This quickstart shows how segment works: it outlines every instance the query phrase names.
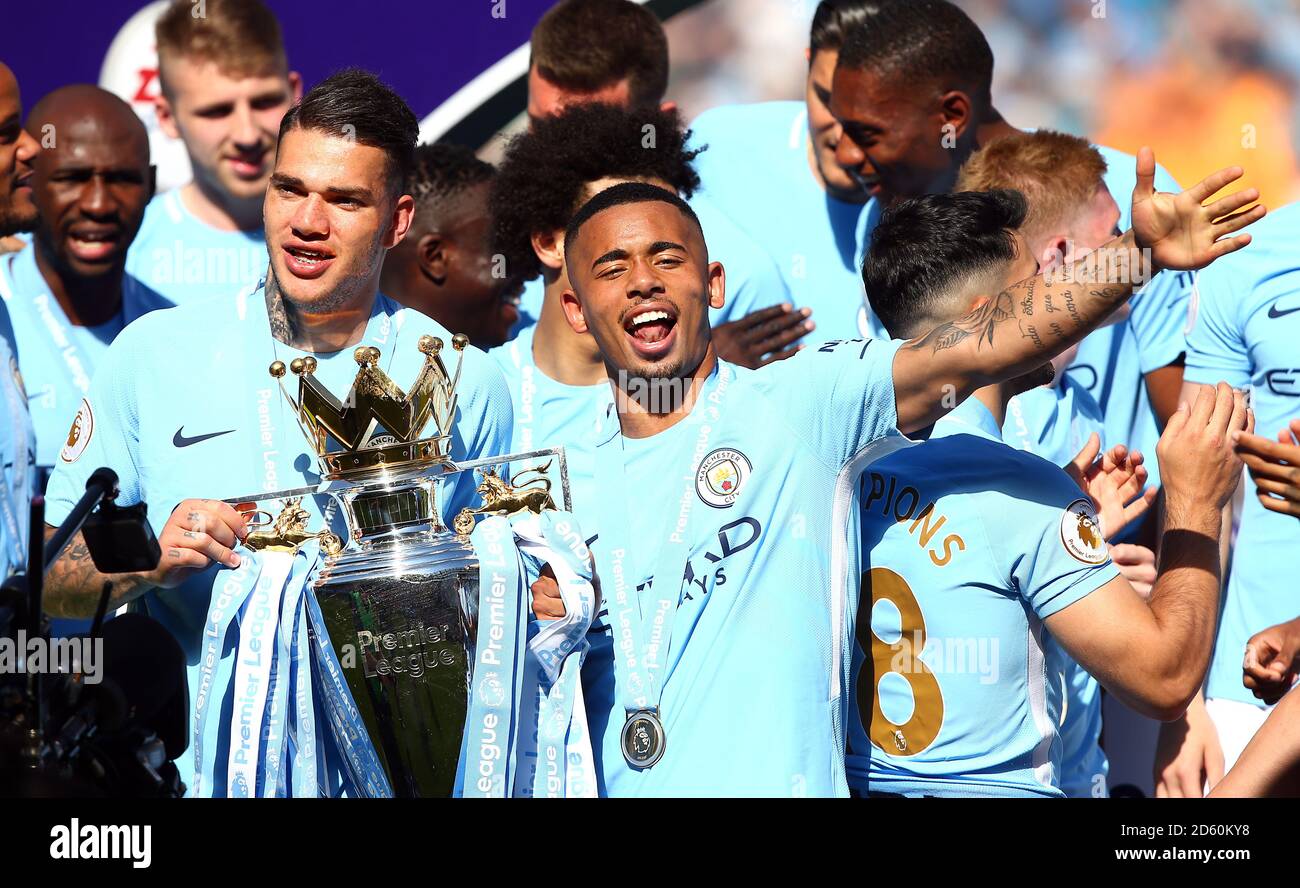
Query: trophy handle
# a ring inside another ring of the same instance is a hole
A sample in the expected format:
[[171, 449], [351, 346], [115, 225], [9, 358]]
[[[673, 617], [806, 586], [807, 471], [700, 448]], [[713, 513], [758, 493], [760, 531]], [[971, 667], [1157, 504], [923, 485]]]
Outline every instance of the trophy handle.
[[[247, 529], [251, 531], [261, 529], [273, 525], [275, 521], [275, 516], [268, 511], [263, 509], [255, 509], [247, 510], [237, 509], [241, 514], [245, 516], [245, 525]], [[265, 516], [264, 519], [259, 519], [258, 516]]]

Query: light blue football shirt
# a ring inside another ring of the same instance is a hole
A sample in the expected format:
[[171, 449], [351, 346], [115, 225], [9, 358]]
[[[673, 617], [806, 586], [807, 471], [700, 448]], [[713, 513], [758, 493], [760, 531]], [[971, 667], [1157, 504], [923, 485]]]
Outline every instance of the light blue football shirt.
[[848, 780], [858, 790], [910, 795], [1059, 795], [1060, 740], [1058, 731], [1063, 695], [1060, 649], [1049, 644], [1043, 621], [1117, 576], [1096, 526], [1095, 510], [1074, 482], [1052, 463], [1006, 445], [990, 412], [973, 397], [936, 424], [929, 440], [884, 456], [862, 473], [858, 491], [865, 562], [851, 675], [856, 711], [848, 717]]
[[[223, 499], [314, 484], [319, 480], [317, 460], [267, 368], [276, 359], [287, 363], [306, 354], [272, 340], [262, 288], [228, 297], [218, 297], [152, 313], [127, 326], [103, 356], [87, 397], [78, 412], [79, 427], [61, 452], [49, 485], [47, 520], [54, 525], [63, 519], [83, 492], [86, 478], [99, 466], [111, 467], [120, 476], [120, 505], [148, 502], [150, 523], [159, 534], [175, 506], [186, 498]], [[495, 361], [473, 347], [465, 349], [451, 459], [455, 461], [505, 453], [510, 443], [512, 416], [510, 397]], [[222, 583], [225, 568], [213, 567], [168, 590], [152, 590], [137, 600], [136, 607], [163, 623], [177, 638], [188, 657], [191, 705], [196, 695], [202, 630], [214, 586]], [[399, 387], [408, 388], [425, 360], [416, 343], [426, 333], [450, 343], [451, 334], [435, 321], [380, 295], [362, 343], [381, 349], [381, 366]], [[318, 358], [315, 377], [341, 400], [345, 398], [358, 369], [350, 347]], [[472, 472], [458, 477], [440, 511], [447, 524], [461, 507], [477, 504]], [[324, 496], [302, 502], [313, 515], [310, 527], [319, 527], [322, 510], [334, 511]], [[228, 651], [218, 670], [216, 687], [225, 687], [233, 673], [233, 651]], [[192, 748], [178, 763], [184, 780], [192, 785]], [[455, 373], [455, 353], [446, 347], [443, 358]], [[292, 394], [297, 397], [296, 378], [288, 374]], [[342, 530], [337, 516], [331, 527]]]
[[43, 477], [52, 469], [81, 400], [88, 393], [97, 362], [125, 325], [150, 311], [168, 306], [161, 298], [127, 274], [122, 281], [122, 306], [116, 317], [103, 324], [91, 327], [73, 325], [51, 292], [37, 266], [34, 246], [0, 259], [0, 296], [5, 300], [17, 339], [18, 358], [27, 388], [27, 395], [37, 438], [37, 464]]
[[[626, 520], [620, 534], [611, 533], [605, 518], [594, 550], [607, 604], [600, 623], [606, 634], [584, 665], [584, 685], [602, 792], [612, 796], [716, 795], [731, 796], [846, 795], [842, 764], [847, 578], [857, 574], [856, 516], [850, 506], [857, 472], [897, 425], [891, 364], [899, 343], [873, 339], [824, 345], [755, 372], [721, 362], [690, 415], [662, 433], [638, 441], [614, 432], [597, 446], [625, 465], [624, 496], [602, 486], [601, 492]], [[612, 548], [620, 537], [629, 545], [620, 567], [644, 614], [652, 605], [652, 576], [668, 533], [680, 533], [688, 554], [665, 660], [661, 714], [667, 738], [663, 759], [649, 770], [633, 770], [619, 751], [627, 685], [611, 666]]]
[[[1074, 459], [1093, 432], [1098, 434], [1104, 452], [1107, 443], [1100, 409], [1089, 393], [1068, 374], [1062, 374], [1053, 386], [1039, 387], [1010, 399], [1002, 431], [1003, 440], [1008, 444], [1041, 457], [1058, 466], [1063, 466]], [[1105, 795], [1109, 763], [1100, 743], [1102, 722], [1100, 685], [1094, 678], [1062, 651], [1065, 668], [1066, 701], [1060, 730], [1063, 746], [1060, 787], [1067, 797], [1096, 797]]]
[[[1293, 203], [1268, 215], [1249, 229], [1254, 240], [1246, 249], [1221, 259], [1199, 273], [1188, 319], [1186, 381], [1209, 385], [1224, 381], [1237, 388], [1249, 387], [1256, 420], [1256, 433], [1274, 440], [1292, 418], [1300, 417], [1300, 257], [1300, 204]], [[1266, 510], [1258, 501], [1254, 481], [1245, 476], [1244, 502], [1205, 695], [1261, 705], [1242, 682], [1242, 659], [1248, 637], [1266, 628], [1295, 617], [1300, 610], [1294, 579], [1300, 563], [1300, 520]]]
[[240, 291], [257, 284], [266, 274], [269, 265], [263, 231], [221, 231], [201, 221], [186, 208], [181, 197], [181, 188], [155, 195], [147, 207], [141, 227], [128, 252], [126, 272], [174, 306], [218, 295], [233, 298]]
[[783, 276], [795, 306], [812, 308], [812, 320], [818, 325], [807, 342], [884, 335], [866, 308], [860, 267], [881, 209], [874, 199], [861, 204], [847, 203], [829, 195], [816, 180], [808, 156], [807, 110], [804, 102], [782, 101], [712, 108], [691, 122], [693, 147], [709, 146], [695, 160], [702, 181], [701, 196], [717, 206], [752, 237], [769, 254]]
[[[1108, 446], [1122, 444], [1153, 458], [1160, 432], [1144, 380], [1146, 374], [1176, 362], [1185, 350], [1183, 331], [1192, 278], [1189, 272], [1161, 271], [1129, 301], [1130, 315], [1122, 322], [1093, 331], [1080, 344], [1077, 355], [1064, 372], [1089, 391], [1103, 412]], [[1103, 181], [1120, 209], [1119, 231], [1130, 228], [1132, 192], [1136, 184], [1135, 156], [1103, 146], [1095, 146], [1109, 165]], [[1159, 191], [1178, 192], [1183, 189], [1162, 167], [1157, 166], [1155, 185]], [[1147, 459], [1150, 486], [1159, 486], [1159, 466], [1154, 458]], [[1117, 541], [1127, 539], [1135, 527], [1118, 536]]]
[[26, 566], [31, 497], [36, 493], [37, 468], [35, 464], [36, 442], [25, 393], [25, 384], [16, 358], [14, 332], [4, 303], [0, 301], [0, 581]]
[[[711, 202], [705, 198], [698, 196], [688, 201], [699, 219], [705, 236], [709, 261], [722, 262], [725, 274], [725, 302], [721, 309], [709, 308], [711, 326], [740, 319], [757, 310], [785, 302], [790, 299], [784, 280], [770, 257], [752, 238]], [[538, 322], [544, 299], [544, 285], [541, 276], [526, 282], [520, 296], [519, 317], [511, 331], [511, 340]]]
[[[498, 362], [510, 390], [514, 411], [514, 430], [511, 451], [516, 453], [558, 446], [565, 448], [573, 512], [588, 542], [597, 534], [597, 505], [599, 496], [595, 480], [594, 455], [597, 434], [606, 420], [606, 411], [612, 400], [610, 384], [605, 381], [589, 386], [567, 385], [554, 380], [537, 367], [534, 352], [535, 327], [528, 327], [515, 339], [489, 352]], [[534, 465], [544, 460], [530, 460], [526, 465]], [[557, 476], [554, 466], [550, 474], [553, 481]]]

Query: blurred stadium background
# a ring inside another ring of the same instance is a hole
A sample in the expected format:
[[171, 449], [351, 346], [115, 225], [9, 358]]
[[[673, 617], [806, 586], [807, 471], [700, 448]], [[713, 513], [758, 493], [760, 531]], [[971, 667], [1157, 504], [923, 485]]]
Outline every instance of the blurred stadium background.
[[[1206, 169], [1239, 162], [1268, 205], [1276, 207], [1300, 197], [1299, 142], [1300, 0], [956, 0], [986, 32], [996, 54], [995, 99], [1012, 125], [1060, 128], [1130, 152], [1151, 143], [1163, 165], [1184, 183]], [[506, 126], [522, 103], [528, 32], [550, 4], [549, 0], [302, 0], [268, 0], [281, 19], [292, 66], [303, 73], [308, 86], [345, 64], [373, 68], [398, 88], [426, 123], [425, 133], [469, 143], [493, 157], [490, 134]], [[801, 98], [807, 28], [817, 0], [645, 0], [668, 22], [673, 68], [670, 93], [690, 119], [706, 108], [725, 103]], [[111, 44], [133, 16], [150, 4], [136, 0], [58, 0], [26, 7], [27, 37], [12, 34], [2, 52], [19, 78], [27, 105], [58, 85], [80, 81], [101, 82], [139, 101], [149, 93], [151, 16], [141, 15], [105, 65]], [[158, 146], [166, 185], [184, 181], [183, 161]], [[29, 35], [58, 34], [61, 50], [51, 51], [51, 41]]]

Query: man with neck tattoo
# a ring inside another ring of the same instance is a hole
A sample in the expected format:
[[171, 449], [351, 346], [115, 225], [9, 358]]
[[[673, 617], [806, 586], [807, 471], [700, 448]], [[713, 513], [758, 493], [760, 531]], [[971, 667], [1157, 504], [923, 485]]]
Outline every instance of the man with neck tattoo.
[[600, 193], [576, 213], [565, 231], [565, 261], [571, 287], [562, 295], [566, 318], [576, 332], [594, 336], [615, 394], [615, 411], [597, 442], [595, 463], [602, 502], [594, 554], [610, 614], [613, 667], [587, 678], [589, 724], [597, 738], [600, 787], [608, 795], [846, 795], [843, 755], [849, 605], [860, 578], [852, 488], [862, 469], [904, 439], [897, 435], [924, 429], [980, 388], [1033, 371], [1096, 327], [1132, 294], [1142, 255], [1158, 268], [1197, 268], [1248, 244], [1249, 236], [1233, 234], [1265, 214], [1253, 190], [1240, 191], [1203, 208], [1202, 202], [1243, 174], [1239, 168], [1224, 169], [1179, 196], [1154, 191], [1155, 157], [1145, 148], [1139, 158], [1132, 208], [1134, 229], [1072, 265], [1070, 282], [1032, 278], [1000, 291], [974, 312], [905, 343], [880, 340], [835, 341], [754, 372], [718, 360], [711, 341], [707, 310], [725, 302], [725, 268], [710, 262], [704, 235], [694, 213], [677, 195], [644, 183], [622, 183]]
[[33, 107], [25, 127], [35, 140], [50, 132], [55, 136], [34, 158], [33, 195], [40, 212], [31, 248], [0, 259], [0, 295], [5, 299], [18, 340], [18, 358], [24, 374], [38, 442], [37, 463], [42, 475], [53, 469], [70, 420], [89, 388], [95, 367], [107, 347], [129, 322], [168, 303], [125, 273], [127, 251], [138, 230], [153, 189], [154, 176], [146, 128], [127, 104], [113, 94], [92, 85], [73, 85], [52, 92]]
[[[1105, 793], [1105, 759], [1087, 755], [1086, 742], [1072, 750], [1069, 714], [1087, 711], [1096, 694], [1074, 695], [1076, 660], [1112, 693], [1151, 717], [1170, 718], [1180, 713], [1199, 687], [1208, 665], [1218, 602], [1218, 512], [1238, 484], [1242, 462], [1232, 454], [1231, 432], [1250, 428], [1244, 394], [1221, 384], [1172, 421], [1159, 447], [1169, 501], [1161, 568], [1149, 603], [1120, 575], [1108, 554], [1107, 539], [1150, 504], [1147, 499], [1124, 503], [1141, 485], [1091, 483], [1084, 490], [1054, 462], [1004, 444], [1002, 427], [1011, 397], [1051, 376], [1050, 363], [1022, 377], [985, 386], [920, 436], [927, 440], [886, 455], [864, 471], [859, 488], [865, 570], [857, 609], [847, 767], [850, 783], [863, 796], [1053, 796]], [[929, 195], [891, 206], [875, 229], [862, 276], [875, 314], [892, 336], [910, 337], [980, 306], [998, 288], [1038, 270], [1025, 198], [1014, 190]], [[1085, 781], [1071, 769], [1070, 752], [1093, 770]], [[1079, 724], [1080, 741], [1101, 730], [1098, 711], [1095, 728]]]
[[[316, 359], [315, 377], [339, 397], [348, 391], [357, 373], [355, 345], [379, 349], [379, 365], [399, 386], [408, 386], [426, 360], [417, 343], [427, 333], [449, 346], [452, 333], [417, 311], [404, 309], [378, 291], [384, 255], [408, 233], [414, 201], [405, 191], [418, 132], [417, 119], [399, 96], [369, 73], [351, 68], [325, 79], [285, 116], [280, 128], [275, 166], [265, 201], [266, 246], [272, 271], [264, 286], [149, 314], [126, 329], [106, 352], [66, 439], [49, 488], [47, 514], [51, 525], [63, 520], [84, 489], [87, 476], [102, 464], [117, 471], [123, 504], [145, 501], [162, 549], [161, 563], [151, 572], [113, 576], [112, 608], [130, 603], [159, 620], [174, 633], [189, 657], [193, 701], [200, 637], [219, 569], [239, 565], [235, 547], [248, 534], [243, 516], [221, 499], [317, 483], [317, 459], [267, 369], [274, 360]], [[470, 346], [465, 351], [450, 458], [457, 461], [507, 452], [511, 433], [510, 396], [492, 359]], [[79, 535], [55, 564], [46, 582], [46, 606], [56, 615], [79, 616], [91, 612], [106, 577], [96, 572]], [[475, 478], [460, 475], [441, 511], [445, 522], [473, 500]], [[322, 526], [323, 497], [304, 500], [314, 528]], [[227, 683], [233, 673], [233, 653], [222, 660], [215, 680]], [[193, 764], [189, 753], [178, 765], [187, 779]]]

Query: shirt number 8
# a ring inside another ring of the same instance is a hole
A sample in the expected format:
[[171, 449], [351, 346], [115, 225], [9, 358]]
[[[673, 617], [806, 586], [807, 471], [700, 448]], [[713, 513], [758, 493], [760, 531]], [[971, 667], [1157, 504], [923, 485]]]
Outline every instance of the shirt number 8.
[[[900, 575], [886, 568], [875, 568], [863, 576], [862, 601], [870, 600], [870, 607], [861, 608], [857, 626], [857, 638], [862, 650], [870, 653], [858, 676], [857, 691], [859, 713], [871, 712], [867, 733], [872, 743], [888, 755], [904, 757], [917, 755], [933, 743], [942, 727], [944, 706], [937, 678], [919, 657], [926, 645], [926, 630], [924, 617], [913, 591]], [[886, 674], [891, 672], [906, 680], [912, 693], [914, 705], [910, 718], [904, 724], [896, 724], [885, 717], [881, 707], [878, 681]], [[877, 636], [870, 625], [875, 603], [887, 599], [897, 607], [901, 618], [901, 637], [891, 644]]]

